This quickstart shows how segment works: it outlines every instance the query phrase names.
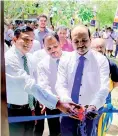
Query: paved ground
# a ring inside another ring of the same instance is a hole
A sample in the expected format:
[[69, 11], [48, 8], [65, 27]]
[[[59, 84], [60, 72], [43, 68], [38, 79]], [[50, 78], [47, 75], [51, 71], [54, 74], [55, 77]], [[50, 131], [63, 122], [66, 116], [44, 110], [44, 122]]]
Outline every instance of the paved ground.
[[43, 136], [48, 136], [49, 134], [49, 132], [47, 120], [45, 122], [45, 127], [44, 131]]

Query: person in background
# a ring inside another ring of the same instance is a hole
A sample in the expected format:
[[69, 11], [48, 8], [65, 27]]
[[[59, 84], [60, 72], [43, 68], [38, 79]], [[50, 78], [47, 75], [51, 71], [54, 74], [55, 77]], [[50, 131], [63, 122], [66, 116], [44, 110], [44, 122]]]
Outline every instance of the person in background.
[[30, 27], [31, 25], [31, 21], [27, 20], [26, 22], [26, 26]]
[[118, 36], [117, 34], [115, 44], [116, 44], [115, 55], [115, 59], [117, 57], [118, 53]]
[[106, 31], [106, 39], [105, 37], [106, 41], [106, 55], [110, 57], [115, 57], [112, 55], [114, 42], [115, 38], [115, 35], [111, 28], [112, 27], [108, 27]]
[[32, 53], [32, 54], [37, 51], [40, 50], [41, 50], [41, 46], [39, 41], [34, 39], [33, 41], [33, 45], [31, 49], [30, 48], [30, 53]]
[[35, 29], [38, 29], [38, 24], [35, 24]]
[[97, 27], [96, 30], [93, 34], [93, 38], [99, 38], [100, 36], [99, 29]]
[[[112, 81], [110, 85], [110, 91], [114, 89], [112, 88], [115, 88], [117, 85], [118, 87], [118, 67], [113, 61], [108, 58], [107, 58], [109, 62], [110, 68], [110, 76]], [[95, 38], [97, 39], [93, 39], [91, 45], [92, 49], [94, 49], [102, 54], [106, 56], [105, 52], [106, 48], [105, 50], [106, 46], [106, 44], [104, 39], [100, 38]]]
[[41, 49], [45, 48], [44, 47], [43, 42], [43, 37], [44, 37], [46, 33], [50, 32], [50, 31], [47, 27], [46, 29], [47, 21], [47, 16], [43, 14], [41, 15], [39, 15], [37, 19], [38, 19], [38, 28], [34, 30], [35, 38], [35, 39], [39, 41], [41, 45]]
[[63, 51], [65, 51], [72, 52], [73, 50], [72, 44], [70, 40], [68, 39], [67, 38], [67, 27], [63, 26], [59, 26], [57, 29], [57, 36], [58, 34], [60, 44]]
[[35, 23], [33, 21], [30, 25], [30, 26], [34, 31], [35, 27]]
[[14, 24], [9, 24], [8, 27], [8, 29], [5, 36], [5, 42], [10, 48], [12, 46], [11, 42], [14, 36], [13, 25]]

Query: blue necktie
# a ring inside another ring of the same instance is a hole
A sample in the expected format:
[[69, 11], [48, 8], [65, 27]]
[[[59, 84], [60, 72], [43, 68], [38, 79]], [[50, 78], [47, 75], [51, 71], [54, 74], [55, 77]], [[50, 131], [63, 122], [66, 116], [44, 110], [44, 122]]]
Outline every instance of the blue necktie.
[[78, 103], [79, 99], [80, 86], [83, 84], [81, 84], [83, 72], [84, 66], [84, 62], [86, 58], [83, 56], [82, 55], [79, 59], [79, 63], [76, 70], [74, 81], [72, 90], [71, 97], [73, 101], [73, 102]]
[[58, 59], [56, 61], [58, 67], [60, 59]]

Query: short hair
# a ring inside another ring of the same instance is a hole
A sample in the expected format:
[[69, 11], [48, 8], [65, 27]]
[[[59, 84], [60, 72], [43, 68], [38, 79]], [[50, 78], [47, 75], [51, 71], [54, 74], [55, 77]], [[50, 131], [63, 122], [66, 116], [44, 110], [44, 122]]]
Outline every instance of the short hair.
[[45, 40], [48, 36], [53, 37], [59, 42], [59, 38], [57, 34], [58, 33], [54, 33], [48, 32], [50, 33], [45, 34], [43, 38], [43, 44]]
[[[90, 39], [91, 37], [90, 29], [89, 28], [85, 26], [87, 28], [89, 37]], [[72, 40], [71, 34], [73, 29], [71, 29], [70, 34], [70, 39]]]
[[46, 18], [47, 21], [47, 16], [43, 14], [40, 15], [37, 17], [37, 20], [40, 20], [41, 17]]
[[59, 26], [58, 28], [57, 26], [56, 32], [60, 31], [58, 30], [63, 30], [67, 31], [69, 29], [65, 26]]
[[31, 27], [27, 26], [22, 26], [24, 27], [20, 27], [16, 29], [15, 28], [14, 35], [17, 39], [18, 37], [19, 39], [19, 37], [22, 31], [23, 33], [26, 32], [33, 32], [33, 29]]

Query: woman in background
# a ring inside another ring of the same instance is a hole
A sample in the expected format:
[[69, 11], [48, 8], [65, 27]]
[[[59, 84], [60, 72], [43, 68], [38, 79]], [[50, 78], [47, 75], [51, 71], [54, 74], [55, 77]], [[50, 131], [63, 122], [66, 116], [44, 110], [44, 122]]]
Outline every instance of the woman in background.
[[68, 51], [69, 52], [73, 51], [73, 49], [71, 41], [68, 39], [67, 38], [67, 31], [68, 31], [67, 27], [63, 26], [59, 26], [57, 29], [57, 34], [59, 38], [59, 41], [61, 45], [63, 51]]

